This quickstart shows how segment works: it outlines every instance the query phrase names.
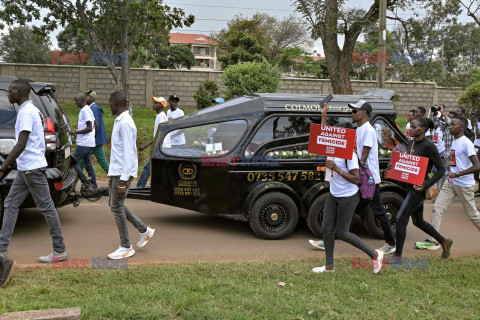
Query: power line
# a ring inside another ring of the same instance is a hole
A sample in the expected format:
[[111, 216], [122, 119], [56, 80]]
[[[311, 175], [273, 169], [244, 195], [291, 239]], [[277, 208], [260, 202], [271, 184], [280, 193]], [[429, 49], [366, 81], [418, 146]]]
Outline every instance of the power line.
[[181, 5], [201, 7], [220, 8], [236, 9], [249, 10], [253, 10], [272, 11], [278, 11], [289, 12], [293, 12], [293, 10], [280, 9], [264, 8], [252, 8], [236, 7], [224, 6], [204, 5], [193, 4], [179, 3], [170, 3], [170, 5]]

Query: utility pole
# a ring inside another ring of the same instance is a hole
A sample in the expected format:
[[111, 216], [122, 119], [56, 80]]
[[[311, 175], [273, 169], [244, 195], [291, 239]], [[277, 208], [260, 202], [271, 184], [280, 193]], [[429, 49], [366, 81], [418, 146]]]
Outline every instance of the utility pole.
[[378, 58], [379, 56], [378, 67], [378, 88], [385, 88], [386, 68], [387, 57], [386, 54], [386, 20], [387, 4], [387, 0], [379, 0], [379, 51]]

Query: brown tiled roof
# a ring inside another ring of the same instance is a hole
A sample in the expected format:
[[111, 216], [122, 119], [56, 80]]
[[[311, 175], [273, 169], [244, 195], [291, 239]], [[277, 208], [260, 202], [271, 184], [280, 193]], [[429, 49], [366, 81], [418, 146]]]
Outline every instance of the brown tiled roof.
[[217, 43], [218, 42], [208, 36], [201, 34], [197, 34], [175, 33], [171, 33], [169, 34], [170, 38], [170, 43], [178, 43], [191, 44], [189, 43], [198, 44], [211, 44], [216, 45]]

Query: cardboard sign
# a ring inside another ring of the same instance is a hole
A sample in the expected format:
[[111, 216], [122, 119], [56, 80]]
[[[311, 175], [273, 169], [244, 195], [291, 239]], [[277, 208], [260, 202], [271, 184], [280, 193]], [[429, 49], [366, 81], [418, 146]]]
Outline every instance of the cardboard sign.
[[400, 152], [394, 151], [392, 154], [390, 163], [393, 165], [393, 168], [387, 172], [387, 177], [396, 180], [401, 181], [415, 185], [421, 185], [424, 181], [425, 174], [427, 169], [429, 159], [427, 158]]
[[353, 157], [353, 153], [355, 142], [356, 131], [352, 129], [324, 125], [312, 124], [310, 130], [310, 136], [309, 140], [308, 153], [351, 160]]

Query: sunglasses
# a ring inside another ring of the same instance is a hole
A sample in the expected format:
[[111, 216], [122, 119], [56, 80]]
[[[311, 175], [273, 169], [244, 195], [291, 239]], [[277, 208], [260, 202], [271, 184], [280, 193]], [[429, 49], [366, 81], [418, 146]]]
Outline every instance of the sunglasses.
[[355, 114], [360, 110], [358, 109], [352, 109], [351, 113], [354, 114]]

